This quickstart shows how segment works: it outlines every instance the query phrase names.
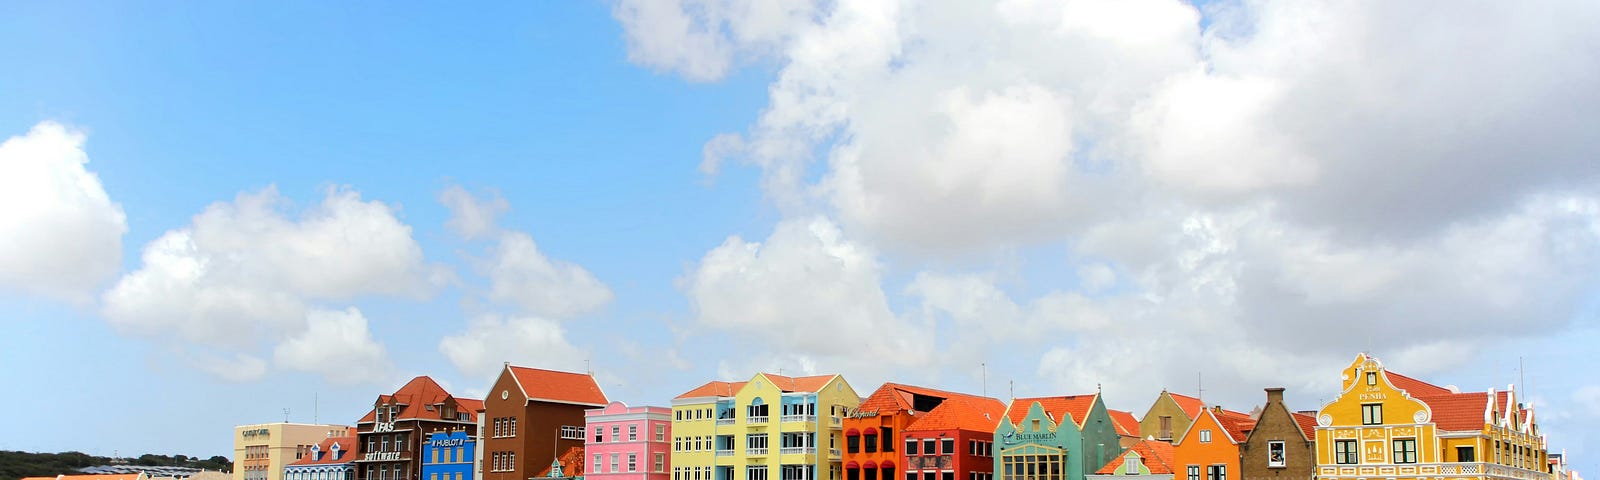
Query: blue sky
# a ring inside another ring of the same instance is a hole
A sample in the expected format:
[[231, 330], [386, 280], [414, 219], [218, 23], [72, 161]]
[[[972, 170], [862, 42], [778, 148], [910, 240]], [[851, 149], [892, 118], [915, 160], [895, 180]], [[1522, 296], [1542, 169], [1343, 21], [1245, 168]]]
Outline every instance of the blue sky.
[[844, 374], [863, 395], [888, 379], [1006, 397], [1104, 391], [1112, 406], [1141, 414], [1163, 386], [1246, 411], [1277, 385], [1303, 410], [1330, 398], [1340, 369], [1359, 351], [1372, 351], [1396, 370], [1474, 391], [1524, 381], [1555, 448], [1593, 456], [1600, 385], [1589, 375], [1600, 256], [1599, 96], [1594, 4], [1554, 1], [1439, 14], [1427, 5], [1352, 4], [1328, 7], [1209, 1], [1202, 11], [1182, 2], [754, 2], [632, 0], [477, 6], [346, 4], [156, 5], [26, 2], [0, 18], [0, 188], [0, 310], [13, 334], [0, 337], [0, 375], [14, 427], [0, 430], [0, 450], [229, 454], [231, 425], [279, 420], [353, 422], [374, 398], [415, 375], [432, 375], [461, 395], [482, 395], [500, 362], [595, 372], [613, 399], [655, 405], [710, 379], [743, 379], [758, 370]]

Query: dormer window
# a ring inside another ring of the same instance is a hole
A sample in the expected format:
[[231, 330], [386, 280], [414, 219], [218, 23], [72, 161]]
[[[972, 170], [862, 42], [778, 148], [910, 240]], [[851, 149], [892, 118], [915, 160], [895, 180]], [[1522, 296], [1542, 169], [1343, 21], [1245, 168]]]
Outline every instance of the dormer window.
[[311, 451], [313, 460], [318, 461], [322, 459], [319, 445], [312, 444]]
[[330, 449], [332, 455], [334, 459], [338, 459], [340, 455], [340, 447], [338, 443], [334, 443]]

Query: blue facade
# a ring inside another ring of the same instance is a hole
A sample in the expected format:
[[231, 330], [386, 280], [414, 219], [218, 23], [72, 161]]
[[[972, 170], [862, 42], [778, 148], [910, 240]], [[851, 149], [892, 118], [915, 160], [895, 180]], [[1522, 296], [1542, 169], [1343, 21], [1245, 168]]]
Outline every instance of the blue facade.
[[430, 434], [423, 446], [421, 480], [475, 480], [474, 467], [474, 456], [476, 440], [463, 431]]

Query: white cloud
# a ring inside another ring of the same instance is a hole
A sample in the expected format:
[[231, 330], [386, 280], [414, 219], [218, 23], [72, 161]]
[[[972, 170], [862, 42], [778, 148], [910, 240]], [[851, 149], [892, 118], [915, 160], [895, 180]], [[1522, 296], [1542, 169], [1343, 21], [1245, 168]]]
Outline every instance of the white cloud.
[[332, 381], [342, 383], [380, 382], [392, 373], [393, 368], [387, 357], [386, 349], [373, 338], [366, 319], [358, 309], [351, 307], [342, 311], [314, 310], [307, 314], [308, 329], [278, 344], [273, 352], [274, 363], [295, 370], [320, 374]]
[[[400, 221], [391, 207], [377, 201], [364, 201], [351, 189], [330, 189], [322, 201], [292, 218], [285, 213], [285, 201], [270, 187], [259, 192], [241, 194], [232, 202], [217, 202], [195, 217], [190, 225], [169, 231], [145, 246], [140, 268], [125, 275], [102, 296], [103, 315], [116, 329], [135, 334], [249, 352], [269, 344], [296, 337], [300, 343], [330, 341], [305, 335], [331, 333], [352, 336], [350, 319], [339, 320], [337, 332], [324, 331], [325, 326], [312, 324], [335, 319], [317, 311], [321, 305], [375, 295], [420, 298], [429, 293], [441, 267], [427, 264], [409, 226]], [[371, 353], [366, 341], [345, 345], [363, 356]], [[289, 358], [279, 358], [292, 366], [301, 366]]]
[[439, 201], [452, 212], [445, 226], [467, 240], [477, 239], [498, 231], [497, 218], [509, 210], [509, 203], [496, 192], [491, 192], [487, 198], [478, 199], [465, 189], [456, 185], [451, 185], [439, 193]]
[[499, 243], [493, 252], [488, 273], [492, 283], [489, 298], [496, 301], [511, 303], [534, 315], [555, 318], [565, 318], [594, 312], [608, 304], [614, 298], [611, 290], [582, 266], [549, 258], [540, 251], [530, 235], [519, 232], [509, 232], [502, 235]]
[[439, 345], [440, 352], [461, 371], [471, 378], [491, 379], [504, 362], [571, 371], [582, 371], [584, 360], [589, 359], [586, 351], [567, 342], [565, 329], [558, 323], [544, 318], [517, 316], [508, 317], [491, 314], [474, 318], [464, 332], [443, 338]]
[[26, 135], [9, 138], [0, 146], [0, 209], [0, 287], [86, 303], [95, 291], [115, 274], [121, 264], [121, 238], [127, 229], [125, 216], [120, 205], [110, 199], [96, 174], [84, 168], [90, 159], [84, 149], [85, 134], [49, 121], [34, 126]]
[[266, 361], [253, 355], [235, 352], [231, 355], [203, 354], [192, 354], [190, 364], [200, 370], [211, 374], [225, 381], [240, 383], [255, 381], [261, 379], [267, 374], [268, 366]]
[[815, 13], [814, 3], [777, 0], [619, 0], [613, 11], [614, 17], [624, 25], [630, 61], [659, 70], [675, 72], [692, 81], [710, 81], [722, 79], [737, 62], [770, 55]]

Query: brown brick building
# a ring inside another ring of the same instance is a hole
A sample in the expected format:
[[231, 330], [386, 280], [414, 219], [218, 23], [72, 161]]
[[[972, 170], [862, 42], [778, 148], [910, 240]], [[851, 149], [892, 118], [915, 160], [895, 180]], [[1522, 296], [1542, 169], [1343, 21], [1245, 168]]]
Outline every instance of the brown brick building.
[[1242, 480], [1310, 480], [1315, 476], [1316, 456], [1314, 441], [1316, 421], [1312, 415], [1290, 411], [1283, 403], [1283, 388], [1266, 388], [1267, 402], [1262, 408], [1255, 425], [1244, 442], [1240, 444], [1240, 471]]
[[372, 409], [357, 424], [357, 436], [362, 455], [356, 459], [356, 480], [421, 480], [422, 446], [428, 434], [435, 432], [465, 431], [472, 436], [477, 435], [477, 413], [483, 406], [480, 400], [456, 398], [427, 376], [418, 376], [392, 394], [379, 396]]
[[591, 375], [514, 366], [507, 364], [489, 391], [482, 414], [482, 454], [478, 480], [526, 480], [548, 470], [557, 455], [584, 447], [585, 425], [585, 410], [605, 407], [609, 402]]

